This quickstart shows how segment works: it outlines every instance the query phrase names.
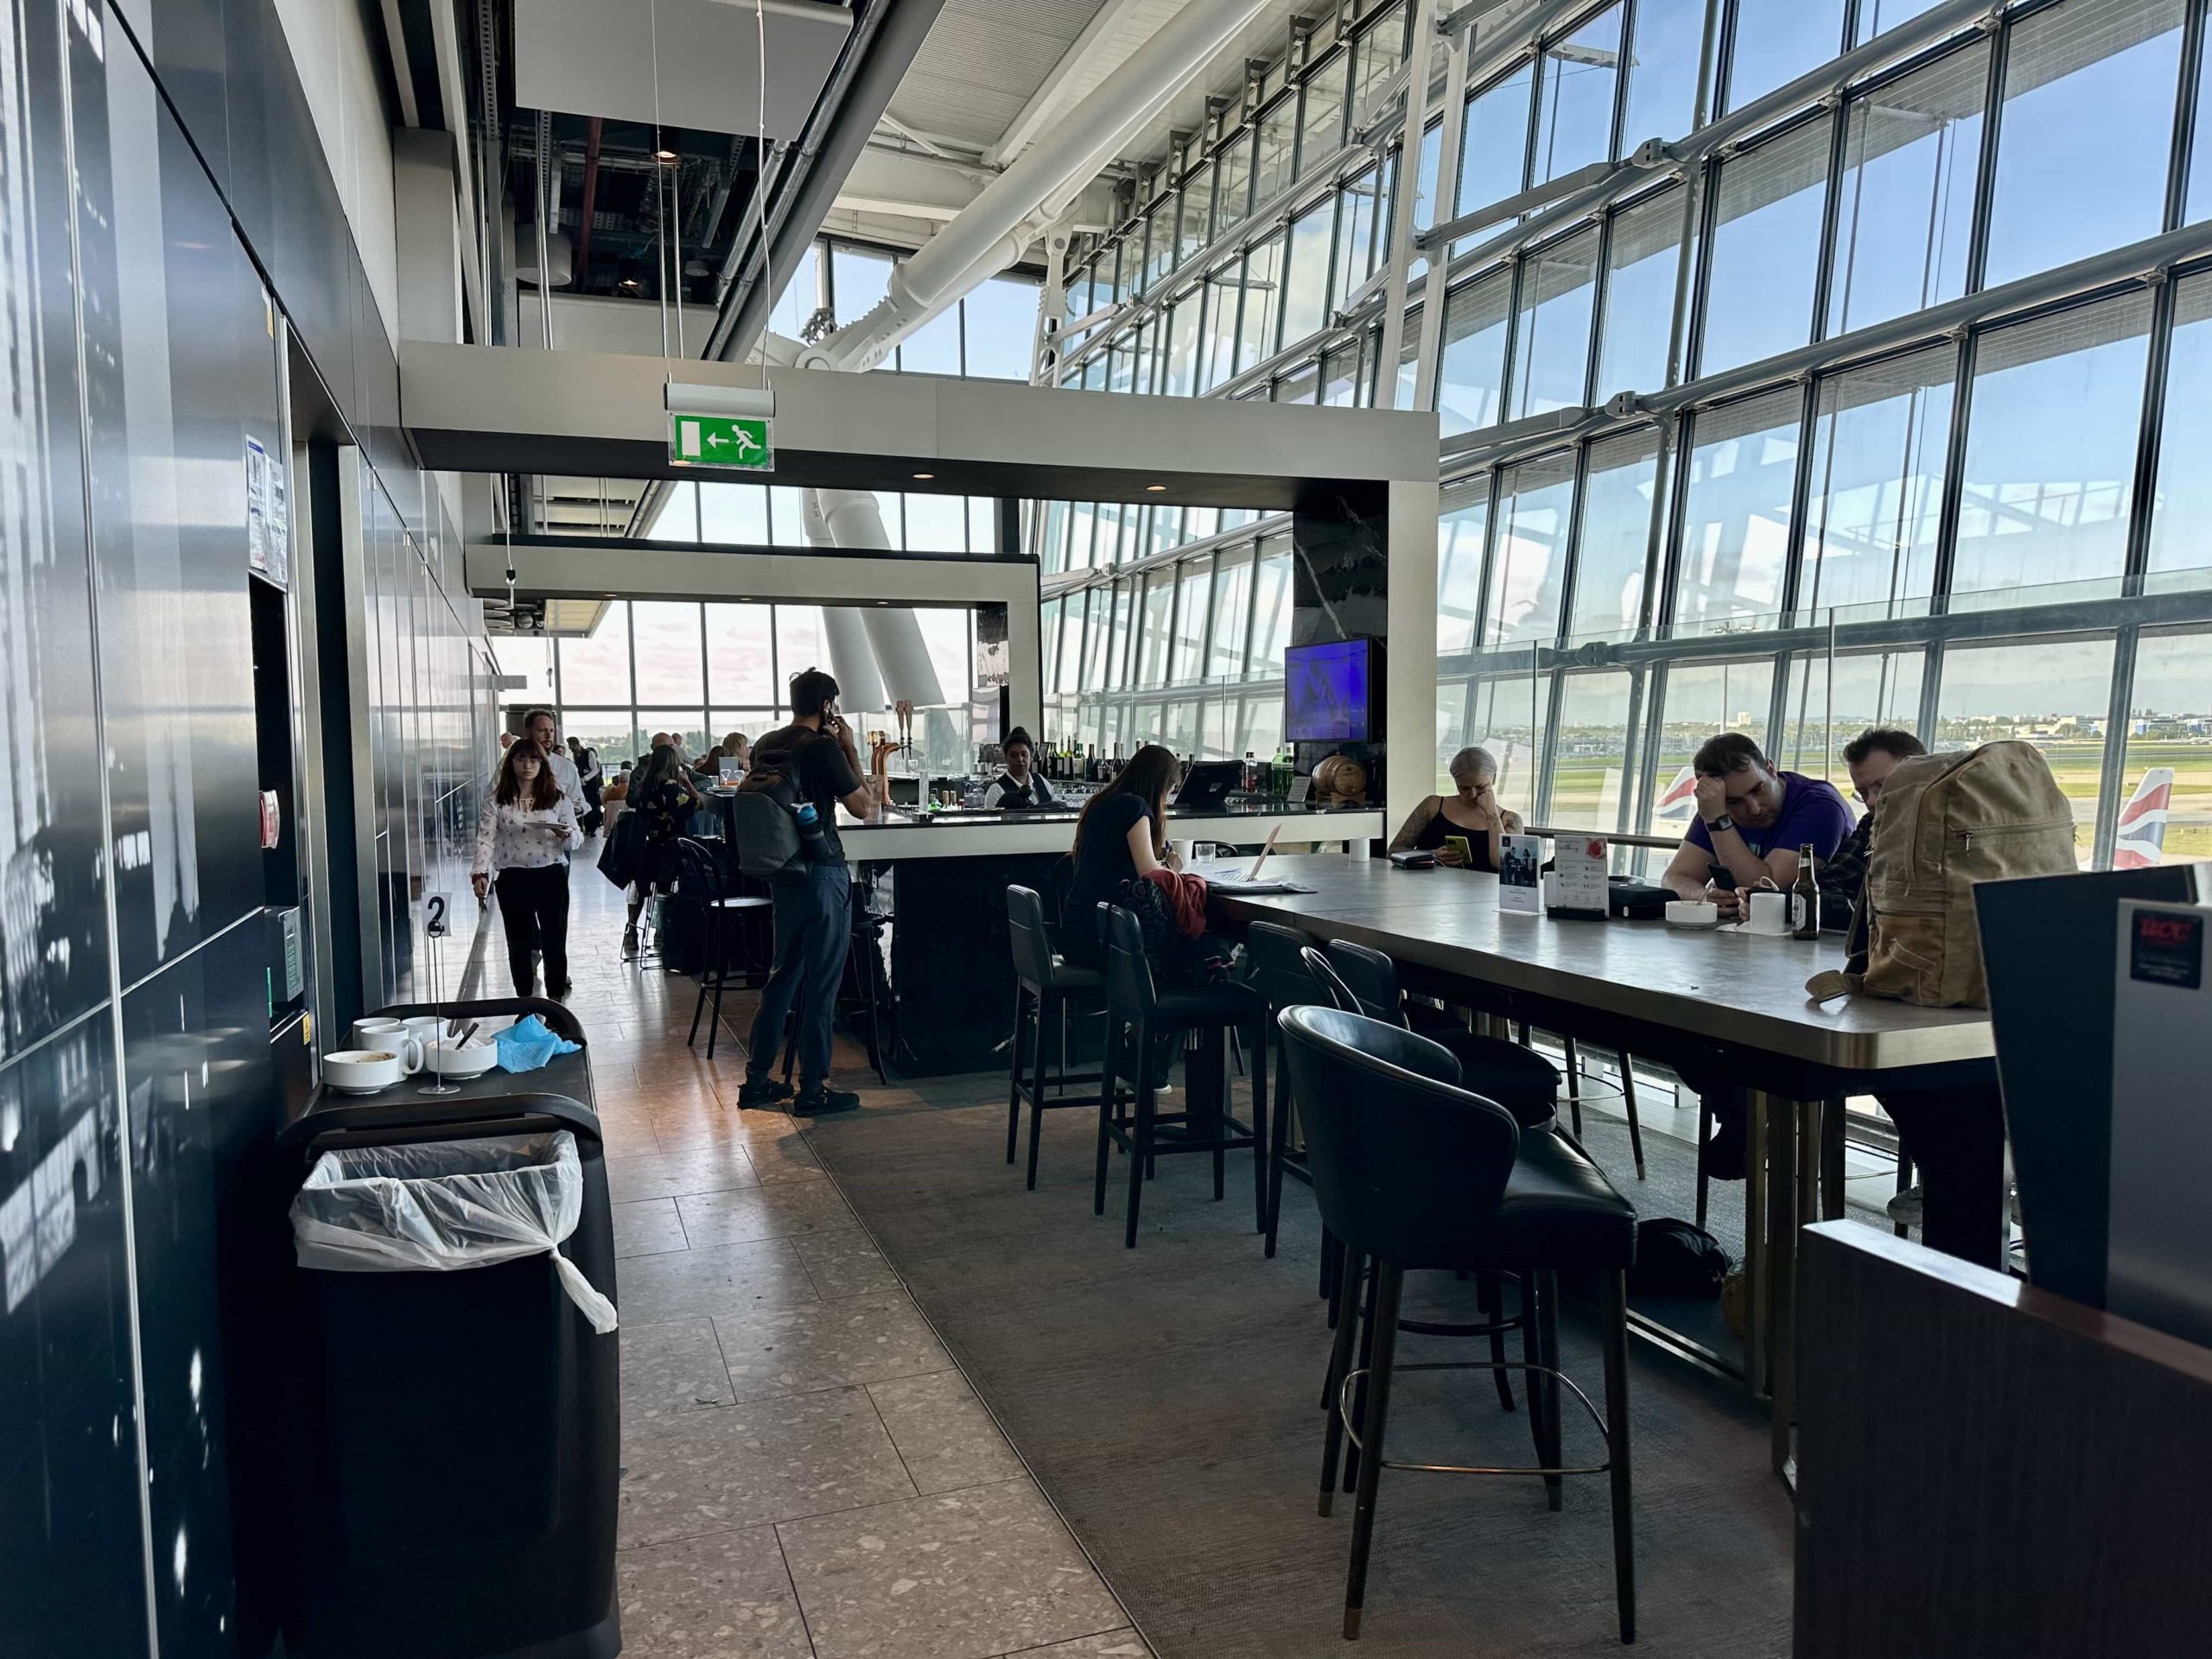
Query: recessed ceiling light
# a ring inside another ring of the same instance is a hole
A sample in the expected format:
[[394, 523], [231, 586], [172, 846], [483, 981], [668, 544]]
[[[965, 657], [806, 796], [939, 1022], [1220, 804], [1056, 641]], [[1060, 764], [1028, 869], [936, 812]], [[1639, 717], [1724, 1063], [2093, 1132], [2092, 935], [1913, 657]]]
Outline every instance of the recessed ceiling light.
[[1167, 486], [1160, 483], [1154, 483], [1145, 486], [1147, 493], [1164, 493]]
[[918, 480], [929, 480], [934, 479], [935, 475], [932, 472], [918, 471], [912, 474], [912, 477]]

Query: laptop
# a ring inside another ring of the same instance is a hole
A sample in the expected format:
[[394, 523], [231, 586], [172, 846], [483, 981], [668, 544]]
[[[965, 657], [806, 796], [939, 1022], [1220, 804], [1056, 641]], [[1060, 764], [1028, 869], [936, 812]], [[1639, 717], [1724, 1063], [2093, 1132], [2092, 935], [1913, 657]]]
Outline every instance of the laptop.
[[1191, 766], [1172, 804], [1177, 811], [1185, 815], [1219, 810], [1230, 794], [1242, 788], [1243, 772], [1241, 762], [1228, 760], [1195, 762]]

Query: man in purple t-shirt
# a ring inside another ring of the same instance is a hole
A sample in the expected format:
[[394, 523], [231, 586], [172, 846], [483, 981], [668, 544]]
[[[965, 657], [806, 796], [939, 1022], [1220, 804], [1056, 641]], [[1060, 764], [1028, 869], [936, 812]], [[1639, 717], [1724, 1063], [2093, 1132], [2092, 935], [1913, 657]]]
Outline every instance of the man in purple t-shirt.
[[[1726, 917], [1736, 914], [1740, 893], [1769, 880], [1786, 892], [1797, 877], [1802, 847], [1811, 843], [1817, 862], [1824, 862], [1851, 836], [1854, 816], [1836, 787], [1822, 780], [1774, 768], [1751, 736], [1729, 732], [1710, 738], [1694, 755], [1696, 817], [1662, 880], [1685, 899], [1712, 899]], [[1713, 887], [1714, 864], [1725, 868], [1733, 880], [1733, 889]]]

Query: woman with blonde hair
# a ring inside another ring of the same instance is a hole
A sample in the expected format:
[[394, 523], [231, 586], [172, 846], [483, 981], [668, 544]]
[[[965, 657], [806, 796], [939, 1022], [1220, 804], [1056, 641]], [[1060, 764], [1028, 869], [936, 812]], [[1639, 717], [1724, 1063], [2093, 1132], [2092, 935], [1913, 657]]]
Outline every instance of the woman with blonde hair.
[[[1434, 851], [1440, 864], [1496, 873], [1502, 862], [1503, 836], [1522, 833], [1523, 823], [1518, 814], [1500, 807], [1494, 791], [1499, 771], [1495, 757], [1484, 747], [1470, 746], [1455, 753], [1448, 767], [1457, 790], [1452, 797], [1429, 796], [1414, 808], [1389, 846], [1391, 852], [1415, 849]], [[1464, 838], [1471, 856], [1464, 861], [1446, 840], [1454, 836]]]

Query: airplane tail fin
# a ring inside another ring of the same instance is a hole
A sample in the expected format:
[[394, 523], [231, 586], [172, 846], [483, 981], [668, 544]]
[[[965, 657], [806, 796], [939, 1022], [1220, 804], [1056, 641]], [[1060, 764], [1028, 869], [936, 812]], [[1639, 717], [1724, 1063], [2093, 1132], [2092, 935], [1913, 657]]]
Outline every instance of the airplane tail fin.
[[2169, 818], [2175, 773], [2171, 767], [2160, 766], [2149, 769], [2120, 812], [2113, 859], [2114, 868], [2154, 868], [2163, 862], [2164, 839]]

